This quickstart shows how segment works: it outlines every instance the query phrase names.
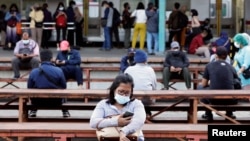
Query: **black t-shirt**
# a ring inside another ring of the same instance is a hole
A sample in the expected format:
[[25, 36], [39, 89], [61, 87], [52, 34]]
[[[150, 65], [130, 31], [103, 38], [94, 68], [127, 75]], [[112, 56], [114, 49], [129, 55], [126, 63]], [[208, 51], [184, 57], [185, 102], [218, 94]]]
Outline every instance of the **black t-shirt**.
[[210, 89], [234, 89], [234, 83], [233, 85], [234, 78], [237, 78], [237, 74], [234, 68], [229, 64], [224, 61], [215, 61], [210, 63], [206, 66], [205, 71], [203, 77], [205, 79], [210, 80]]

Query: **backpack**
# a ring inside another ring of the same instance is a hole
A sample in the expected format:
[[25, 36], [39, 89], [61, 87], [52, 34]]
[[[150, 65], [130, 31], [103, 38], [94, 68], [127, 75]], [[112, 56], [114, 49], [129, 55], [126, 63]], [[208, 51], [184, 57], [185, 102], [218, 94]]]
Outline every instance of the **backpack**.
[[120, 18], [120, 14], [118, 10], [115, 8], [114, 7], [113, 20], [113, 24], [115, 25], [119, 25], [121, 22]]
[[15, 17], [11, 17], [7, 22], [7, 24], [8, 26], [13, 28], [14, 27], [15, 27], [17, 23], [17, 19]]
[[187, 26], [188, 24], [188, 17], [183, 13], [179, 11], [178, 14], [178, 19], [177, 24], [178, 28], [183, 28]]
[[67, 20], [65, 16], [64, 15], [60, 15], [56, 20], [56, 26], [61, 27], [66, 27], [67, 25]]

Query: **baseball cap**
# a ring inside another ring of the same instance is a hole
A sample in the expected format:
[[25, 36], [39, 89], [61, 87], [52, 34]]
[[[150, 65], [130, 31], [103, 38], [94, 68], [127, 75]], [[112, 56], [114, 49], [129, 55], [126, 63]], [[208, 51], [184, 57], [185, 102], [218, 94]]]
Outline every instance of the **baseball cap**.
[[180, 48], [180, 46], [178, 42], [174, 41], [171, 43], [171, 48], [178, 48], [176, 47]]
[[131, 48], [129, 48], [128, 51], [128, 53], [135, 53], [135, 49]]
[[65, 51], [68, 50], [69, 46], [69, 42], [65, 40], [63, 41], [61, 41], [60, 45], [60, 49], [61, 51]]

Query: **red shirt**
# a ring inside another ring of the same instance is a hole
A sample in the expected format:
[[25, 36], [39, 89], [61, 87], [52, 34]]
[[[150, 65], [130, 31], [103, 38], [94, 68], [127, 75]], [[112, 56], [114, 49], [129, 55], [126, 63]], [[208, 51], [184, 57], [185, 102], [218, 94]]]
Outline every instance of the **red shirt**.
[[198, 34], [200, 35], [196, 35], [192, 40], [189, 48], [189, 53], [191, 54], [195, 54], [196, 50], [197, 49], [202, 46], [204, 45], [203, 38], [201, 34]]

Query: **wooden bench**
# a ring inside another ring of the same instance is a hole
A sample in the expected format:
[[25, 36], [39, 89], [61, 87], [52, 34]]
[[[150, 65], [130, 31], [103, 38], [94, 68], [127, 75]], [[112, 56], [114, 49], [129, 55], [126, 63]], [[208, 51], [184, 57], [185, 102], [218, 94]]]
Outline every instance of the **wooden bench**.
[[[108, 77], [102, 78], [92, 78], [91, 75], [94, 72], [117, 72], [118, 75], [120, 67], [118, 66], [82, 66], [83, 74], [83, 80], [86, 86], [84, 87], [87, 89], [91, 89], [90, 84], [94, 82], [110, 82], [110, 83], [115, 79], [113, 78]], [[192, 76], [192, 81], [194, 89], [196, 89], [198, 84], [199, 82], [200, 84], [201, 80], [199, 77], [200, 73], [204, 71], [205, 67], [204, 65], [201, 65], [197, 66], [190, 66], [189, 69]], [[16, 82], [27, 82], [27, 77], [29, 74], [30, 70], [29, 70], [23, 74], [20, 78], [15, 80], [10, 78], [0, 78], [0, 82], [6, 82], [6, 84], [0, 87], [3, 88], [4, 88], [8, 86], [9, 85], [11, 85], [16, 88], [20, 88], [18, 86], [13, 83]], [[177, 89], [172, 85], [178, 82], [184, 82], [184, 80], [178, 79], [171, 79], [169, 86], [171, 88], [175, 90]], [[0, 66], [0, 71], [12, 71], [12, 70], [11, 66]], [[157, 74], [157, 72], [163, 73], [163, 67], [161, 66], [153, 66], [153, 68]], [[161, 83], [163, 82], [162, 78], [158, 78], [157, 81]], [[75, 81], [73, 80], [69, 80], [69, 82]]]
[[[150, 105], [149, 107], [159, 112], [152, 115], [149, 119], [154, 119], [158, 115], [166, 111], [176, 111], [180, 110], [183, 111], [187, 111], [186, 122], [195, 124], [198, 123], [197, 111], [201, 110], [205, 110], [205, 108], [211, 109], [211, 110], [220, 115], [227, 120], [236, 124], [240, 124], [240, 122], [227, 116], [218, 110], [226, 110], [230, 107], [232, 109], [238, 110], [249, 111], [250, 109], [249, 104], [245, 105], [243, 103], [238, 105], [230, 105], [232, 106], [224, 105], [219, 106], [210, 105], [199, 103], [199, 99], [206, 98], [218, 98], [223, 99], [227, 98], [248, 99], [250, 98], [250, 90], [207, 90], [199, 91], [195, 90], [183, 91], [179, 91], [156, 90], [154, 91], [134, 91], [134, 97], [139, 99], [146, 96], [150, 96], [152, 98], [160, 100], [166, 99], [167, 100], [174, 99], [178, 99], [179, 101], [170, 104]], [[19, 89], [18, 91], [14, 89], [0, 89], [0, 98], [18, 98], [18, 122], [24, 122], [29, 121], [28, 115], [29, 105], [27, 105], [27, 99], [32, 98], [59, 98], [76, 99], [74, 98], [81, 99], [85, 99], [98, 98], [102, 99], [107, 97], [108, 90], [67, 90], [49, 89], [51, 90], [45, 89]], [[95, 107], [95, 103], [83, 104], [79, 104], [68, 105], [68, 108], [83, 110], [90, 110]], [[58, 110], [63, 109], [59, 105]], [[186, 101], [186, 103], [181, 104]], [[203, 108], [199, 107], [203, 106]]]
[[[57, 141], [68, 141], [73, 138], [96, 138], [95, 129], [90, 128], [89, 123], [39, 123], [33, 122], [35, 123], [1, 123], [0, 133], [0, 137], [7, 139], [10, 139], [10, 137], [46, 137], [53, 138]], [[186, 139], [189, 141], [193, 140], [194, 141], [198, 141], [201, 139], [207, 139], [207, 133], [208, 127], [204, 124], [196, 125], [198, 124], [145, 124], [142, 129], [145, 139], [156, 139], [176, 138], [182, 141]]]

